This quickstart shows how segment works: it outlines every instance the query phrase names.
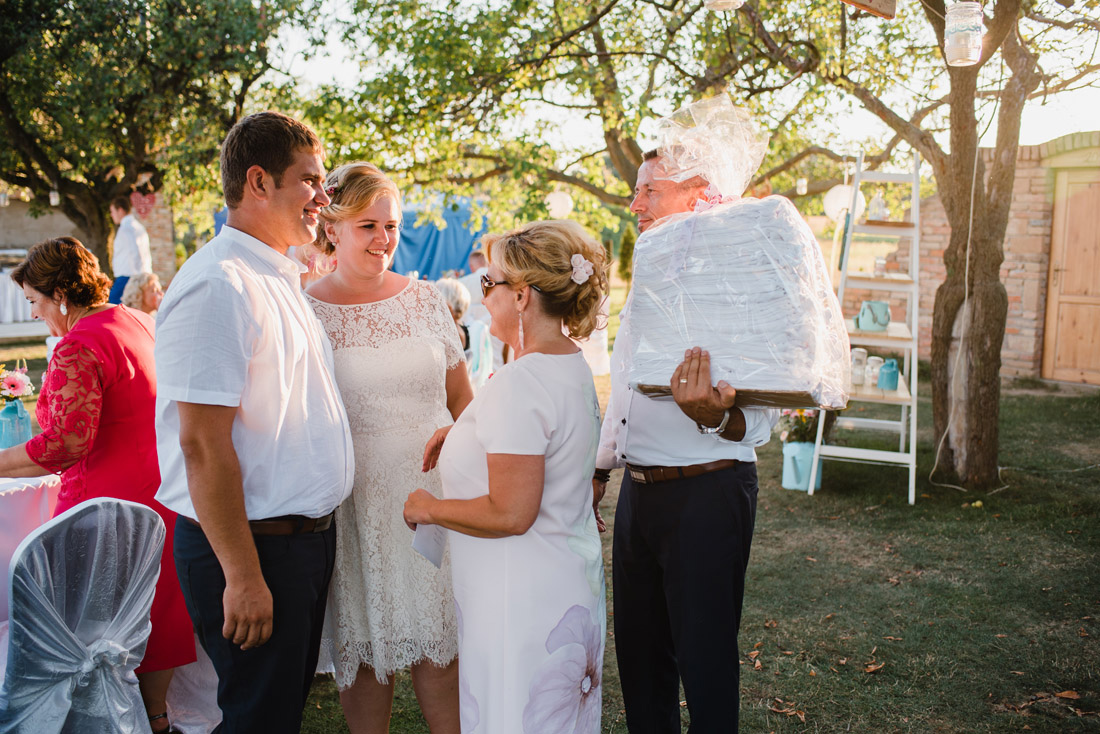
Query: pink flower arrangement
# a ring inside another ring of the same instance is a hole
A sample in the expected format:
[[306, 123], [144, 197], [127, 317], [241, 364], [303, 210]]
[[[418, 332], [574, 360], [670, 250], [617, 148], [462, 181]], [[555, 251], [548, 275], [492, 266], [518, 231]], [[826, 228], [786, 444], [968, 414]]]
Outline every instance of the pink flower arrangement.
[[780, 436], [781, 441], [794, 443], [815, 441], [817, 432], [817, 411], [813, 409], [783, 409], [778, 425], [781, 431]]
[[25, 365], [14, 370], [5, 370], [4, 365], [0, 364], [0, 397], [8, 401], [14, 400], [34, 394], [34, 388], [27, 374], [27, 369]]

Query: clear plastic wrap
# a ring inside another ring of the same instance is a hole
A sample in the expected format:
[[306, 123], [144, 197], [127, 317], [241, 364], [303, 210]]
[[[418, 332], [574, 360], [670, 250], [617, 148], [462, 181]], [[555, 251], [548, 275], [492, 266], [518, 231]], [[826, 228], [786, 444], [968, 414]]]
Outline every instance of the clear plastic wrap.
[[724, 380], [740, 391], [738, 404], [840, 409], [846, 406], [850, 381], [849, 342], [842, 315], [817, 240], [790, 200], [774, 195], [765, 199], [740, 199], [701, 211], [668, 217], [642, 234], [635, 245], [633, 275], [634, 285], [618, 339], [627, 339], [625, 368], [632, 386], [648, 394], [668, 394], [670, 377], [687, 349], [699, 345], [711, 354], [712, 383]]
[[747, 110], [734, 106], [727, 94], [721, 94], [686, 106], [658, 122], [659, 149], [666, 178], [682, 183], [700, 175], [722, 196], [740, 196], [763, 160], [767, 149], [767, 135], [759, 129]]
[[0, 691], [0, 732], [34, 733], [49, 732], [129, 732], [150, 731], [134, 670], [143, 658], [150, 631], [150, 610], [160, 569], [160, 558], [165, 537], [165, 526], [154, 510], [136, 503], [100, 498], [81, 503], [36, 530], [19, 545], [10, 567], [11, 612], [6, 676]]

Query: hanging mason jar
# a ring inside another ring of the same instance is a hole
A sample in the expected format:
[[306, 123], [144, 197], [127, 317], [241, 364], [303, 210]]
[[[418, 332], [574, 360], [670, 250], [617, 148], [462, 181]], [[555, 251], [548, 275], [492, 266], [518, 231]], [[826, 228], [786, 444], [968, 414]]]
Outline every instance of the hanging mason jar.
[[704, 4], [705, 8], [711, 11], [731, 11], [739, 9], [744, 4], [746, 0], [704, 0]]
[[947, 8], [945, 20], [944, 51], [947, 63], [951, 66], [969, 66], [977, 63], [981, 58], [983, 34], [983, 16], [981, 2], [957, 2]]

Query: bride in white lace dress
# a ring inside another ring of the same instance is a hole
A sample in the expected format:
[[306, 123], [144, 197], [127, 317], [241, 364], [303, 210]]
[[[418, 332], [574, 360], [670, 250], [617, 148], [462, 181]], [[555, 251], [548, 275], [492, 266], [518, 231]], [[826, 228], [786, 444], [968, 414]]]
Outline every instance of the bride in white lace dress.
[[321, 211], [320, 248], [335, 253], [337, 269], [308, 288], [307, 295], [334, 348], [335, 371], [352, 429], [356, 466], [354, 493], [337, 511], [337, 553], [330, 600], [336, 678], [346, 719], [352, 732], [387, 732], [393, 693], [393, 672], [410, 666], [417, 698], [433, 732], [458, 732], [457, 635], [448, 557], [440, 570], [411, 549], [411, 535], [401, 516], [404, 499], [420, 486], [439, 496], [442, 490], [436, 469], [423, 473], [425, 445], [437, 430], [452, 424], [472, 397], [461, 346], [445, 301], [432, 285], [388, 271], [399, 239], [400, 197], [396, 186], [370, 163], [350, 163], [332, 171], [325, 182], [332, 203]]

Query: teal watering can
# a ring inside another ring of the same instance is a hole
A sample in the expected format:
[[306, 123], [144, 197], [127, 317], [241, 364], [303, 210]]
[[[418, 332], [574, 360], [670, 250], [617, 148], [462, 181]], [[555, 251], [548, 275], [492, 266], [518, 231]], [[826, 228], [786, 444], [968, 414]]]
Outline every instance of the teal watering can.
[[890, 313], [889, 306], [885, 301], [862, 301], [860, 311], [855, 320], [856, 328], [861, 331], [871, 331], [876, 332], [885, 331], [890, 321]]

